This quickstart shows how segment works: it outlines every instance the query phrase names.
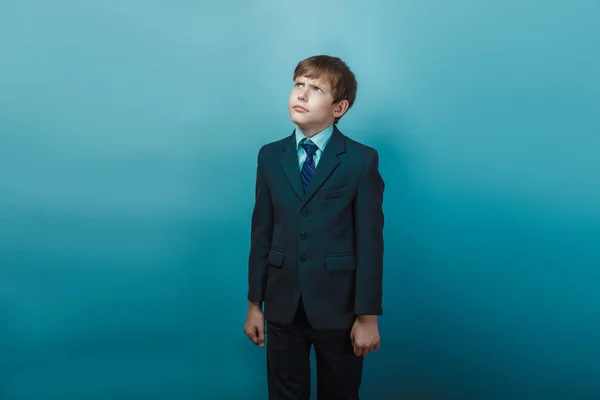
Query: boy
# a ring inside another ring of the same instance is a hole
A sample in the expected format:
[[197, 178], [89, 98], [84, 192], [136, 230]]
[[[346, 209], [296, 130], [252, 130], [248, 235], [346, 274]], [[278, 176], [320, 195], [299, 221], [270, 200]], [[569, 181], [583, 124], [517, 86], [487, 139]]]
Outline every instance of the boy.
[[362, 375], [363, 357], [380, 347], [377, 319], [382, 313], [383, 228], [384, 220], [382, 208], [384, 183], [378, 170], [378, 152], [343, 135], [335, 126], [355, 100], [357, 88], [355, 76], [341, 59], [328, 56], [314, 56], [300, 62], [294, 72], [294, 84], [288, 103], [290, 116], [296, 127], [292, 135], [264, 146], [259, 150], [249, 261], [248, 311], [244, 331], [255, 344], [264, 347], [265, 319], [267, 323], [267, 369], [269, 400], [310, 399], [310, 349], [314, 345], [317, 365], [317, 390], [319, 399], [357, 399]]

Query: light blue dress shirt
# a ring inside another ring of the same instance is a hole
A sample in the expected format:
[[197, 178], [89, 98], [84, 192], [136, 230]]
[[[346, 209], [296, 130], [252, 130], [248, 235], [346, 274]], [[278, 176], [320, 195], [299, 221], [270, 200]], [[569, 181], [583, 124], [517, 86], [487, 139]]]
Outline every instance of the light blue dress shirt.
[[[334, 129], [334, 125], [332, 123], [329, 127], [318, 133], [311, 138], [309, 138], [318, 148], [315, 153], [313, 157], [314, 162], [316, 168], [320, 159], [325, 148], [333, 133]], [[306, 152], [300, 144], [301, 140], [306, 137], [297, 126], [295, 130], [295, 135], [298, 155], [299, 163], [299, 167], [301, 168], [306, 158]]]

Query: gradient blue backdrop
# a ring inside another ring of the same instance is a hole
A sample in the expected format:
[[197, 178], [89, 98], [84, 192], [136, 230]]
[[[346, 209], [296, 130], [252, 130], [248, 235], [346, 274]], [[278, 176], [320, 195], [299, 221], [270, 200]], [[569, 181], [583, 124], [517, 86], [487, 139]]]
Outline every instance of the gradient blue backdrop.
[[600, 122], [600, 4], [596, 1], [368, 1], [240, 2], [142, 1], [1, 1], [0, 8], [0, 399], [266, 399], [264, 350], [252, 347], [242, 331], [246, 308], [246, 270], [256, 157], [259, 146], [292, 133], [286, 106], [294, 66], [304, 57], [324, 53], [343, 57], [358, 75], [358, 101], [338, 126], [345, 134], [379, 149], [386, 188], [386, 260], [381, 351], [367, 359], [363, 390], [365, 400], [412, 398], [448, 399], [587, 398], [600, 395], [600, 293]]

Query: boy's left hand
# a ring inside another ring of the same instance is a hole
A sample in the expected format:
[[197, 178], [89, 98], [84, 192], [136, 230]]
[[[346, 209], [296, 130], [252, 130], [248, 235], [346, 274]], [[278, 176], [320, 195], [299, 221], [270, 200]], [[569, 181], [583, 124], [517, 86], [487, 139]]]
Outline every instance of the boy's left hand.
[[375, 350], [379, 350], [380, 344], [380, 337], [378, 329], [377, 319], [376, 315], [371, 316], [363, 315], [357, 318], [351, 330], [351, 339], [354, 349], [355, 356], [365, 356]]

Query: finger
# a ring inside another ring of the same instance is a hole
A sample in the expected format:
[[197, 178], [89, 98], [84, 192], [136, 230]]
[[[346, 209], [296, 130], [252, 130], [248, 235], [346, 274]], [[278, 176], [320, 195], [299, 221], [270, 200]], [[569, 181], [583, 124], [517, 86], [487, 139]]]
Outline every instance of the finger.
[[354, 354], [357, 356], [361, 356], [362, 354], [362, 349], [355, 345], [354, 346]]
[[380, 349], [380, 342], [376, 342], [378, 343], [376, 344], [374, 349], [377, 351]]
[[375, 345], [370, 345], [365, 348], [366, 354], [363, 355], [366, 356], [369, 354], [370, 354], [375, 351]]
[[257, 338], [258, 344], [261, 346], [259, 347], [264, 347], [265, 338], [265, 334], [264, 329], [259, 327], [257, 333], [258, 333]]
[[369, 347], [367, 346], [362, 349], [361, 355], [364, 357], [365, 357], [369, 354], [370, 350], [369, 352]]
[[249, 339], [256, 345], [258, 345], [258, 333], [256, 329], [257, 328], [252, 328], [248, 334]]

